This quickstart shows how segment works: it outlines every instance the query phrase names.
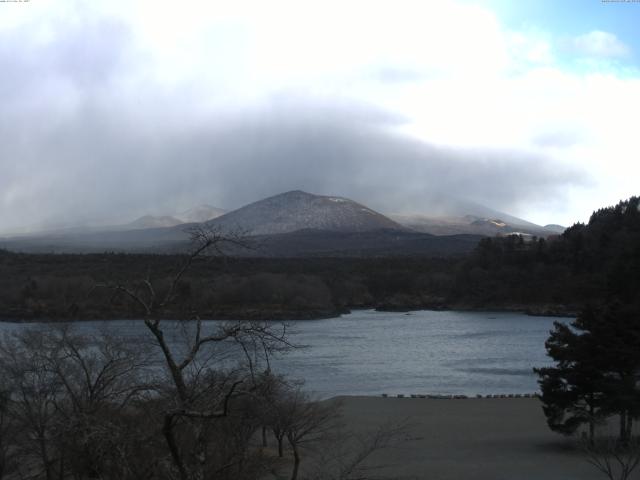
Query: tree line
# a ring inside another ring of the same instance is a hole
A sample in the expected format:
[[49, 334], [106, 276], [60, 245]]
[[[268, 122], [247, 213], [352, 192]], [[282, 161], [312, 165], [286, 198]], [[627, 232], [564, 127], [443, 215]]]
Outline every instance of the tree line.
[[[189, 278], [184, 279], [177, 288], [180, 299], [166, 314], [172, 318], [187, 317], [193, 308], [208, 318], [269, 319], [301, 319], [334, 316], [354, 308], [370, 308], [407, 310], [425, 308], [496, 309], [526, 310], [536, 313], [558, 313], [575, 314], [588, 301], [604, 301], [612, 290], [625, 302], [635, 302], [640, 285], [640, 225], [637, 196], [613, 206], [596, 211], [587, 224], [577, 223], [558, 236], [545, 239], [515, 235], [482, 239], [471, 254], [457, 257], [298, 258], [197, 258], [191, 266]], [[73, 255], [37, 255], [0, 251], [0, 319], [47, 319], [56, 320], [134, 318], [138, 315], [137, 306], [130, 298], [121, 297], [114, 303], [108, 292], [92, 290], [96, 282], [142, 278], [152, 271], [156, 283], [170, 284], [173, 273], [182, 260], [181, 255], [103, 254]]]
[[[167, 310], [182, 302], [180, 287], [196, 260], [227, 239], [214, 232], [200, 230], [194, 236], [194, 249], [183, 260], [168, 282], [155, 282], [150, 273], [140, 279], [116, 280], [94, 285], [94, 289], [109, 293], [114, 302], [124, 296], [136, 305], [150, 340], [103, 334], [80, 335], [70, 323], [44, 328], [24, 328], [1, 339], [0, 350], [0, 479], [176, 479], [183, 480], [280, 478], [284, 469], [292, 480], [302, 477], [303, 458], [308, 459], [303, 478], [351, 479], [360, 477], [362, 463], [375, 451], [397, 440], [402, 431], [388, 427], [360, 436], [347, 433], [340, 423], [339, 402], [313, 400], [297, 383], [276, 374], [270, 367], [270, 356], [293, 347], [287, 340], [286, 325], [261, 322], [223, 322], [213, 327], [204, 324], [195, 310], [189, 318], [171, 322], [164, 319]], [[318, 455], [308, 455], [310, 448], [322, 445], [323, 457], [317, 464]]]
[[640, 198], [633, 197], [610, 207], [601, 209], [593, 213], [587, 224], [578, 223], [569, 228], [561, 235], [547, 239], [539, 238], [528, 239], [517, 235], [482, 239], [473, 253], [458, 266], [457, 275], [453, 284], [456, 294], [480, 305], [499, 304], [509, 297], [514, 303], [549, 304], [569, 305], [577, 311], [586, 303], [605, 302], [614, 297], [625, 303], [636, 304], [639, 300], [637, 293], [640, 289]]
[[[589, 461], [610, 479], [627, 480], [640, 464], [640, 442], [634, 431], [634, 424], [640, 417], [640, 269], [640, 212], [639, 199], [634, 197], [615, 206], [595, 212], [587, 225], [578, 224], [567, 231], [560, 240], [547, 247], [536, 246], [539, 255], [555, 258], [575, 271], [592, 279], [592, 296], [582, 307], [575, 321], [570, 324], [556, 322], [545, 345], [554, 366], [534, 369], [539, 378], [543, 408], [549, 427], [554, 431], [567, 435], [577, 434], [585, 426], [583, 448]], [[617, 434], [613, 436], [608, 433], [613, 419], [617, 419]]]

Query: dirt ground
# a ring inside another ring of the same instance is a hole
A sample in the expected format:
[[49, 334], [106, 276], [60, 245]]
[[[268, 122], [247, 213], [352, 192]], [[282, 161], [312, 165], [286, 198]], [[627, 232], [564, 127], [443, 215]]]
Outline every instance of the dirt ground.
[[385, 465], [371, 472], [378, 476], [397, 479], [460, 480], [595, 480], [606, 478], [586, 461], [583, 455], [571, 440], [549, 431], [538, 399], [468, 399], [450, 400], [368, 397], [341, 397], [345, 422], [351, 430], [363, 432], [389, 421], [393, 422], [408, 419], [412, 427], [410, 434], [413, 439], [397, 447], [378, 452], [367, 462], [371, 465]]

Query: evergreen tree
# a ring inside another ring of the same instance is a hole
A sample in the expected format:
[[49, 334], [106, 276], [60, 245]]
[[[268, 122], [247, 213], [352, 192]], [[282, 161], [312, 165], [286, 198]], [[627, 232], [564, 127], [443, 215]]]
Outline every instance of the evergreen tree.
[[637, 310], [627, 305], [623, 306], [618, 303], [611, 303], [599, 312], [599, 317], [591, 327], [591, 335], [596, 339], [599, 350], [598, 356], [604, 376], [603, 387], [604, 394], [602, 405], [605, 412], [611, 415], [618, 415], [620, 420], [620, 439], [624, 444], [630, 440], [633, 420], [640, 417], [640, 317]]
[[640, 318], [634, 308], [611, 303], [603, 308], [586, 307], [570, 326], [556, 322], [550, 336], [545, 345], [548, 354], [557, 364], [553, 367], [534, 369], [539, 376], [544, 411], [551, 429], [564, 434], [573, 434], [581, 424], [589, 423], [590, 428], [590, 438], [593, 439], [596, 422], [611, 415], [618, 415], [620, 419], [620, 440], [625, 443], [630, 439], [633, 419], [640, 417], [640, 390], [637, 385], [640, 378]]
[[597, 353], [587, 334], [580, 334], [576, 331], [581, 330], [581, 319], [593, 315], [593, 309], [587, 308], [571, 326], [558, 322], [554, 322], [554, 328], [545, 344], [548, 354], [556, 363], [555, 367], [533, 369], [538, 374], [544, 412], [549, 426], [552, 430], [570, 436], [583, 424], [589, 424], [589, 437], [592, 442], [594, 437], [596, 424], [603, 418], [604, 412], [601, 406], [603, 395], [603, 376], [598, 366]]

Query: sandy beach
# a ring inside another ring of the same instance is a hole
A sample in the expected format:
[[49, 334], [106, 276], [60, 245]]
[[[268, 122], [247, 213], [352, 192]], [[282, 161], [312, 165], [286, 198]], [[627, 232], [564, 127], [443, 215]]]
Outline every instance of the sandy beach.
[[389, 421], [400, 421], [408, 418], [413, 426], [411, 436], [416, 438], [396, 448], [375, 453], [370, 464], [385, 464], [383, 468], [375, 471], [376, 475], [388, 478], [444, 480], [463, 479], [492, 480], [585, 480], [605, 478], [588, 464], [570, 440], [552, 432], [547, 427], [538, 399], [471, 399], [449, 400], [367, 397], [339, 397], [343, 402], [344, 419], [350, 429], [363, 432]]

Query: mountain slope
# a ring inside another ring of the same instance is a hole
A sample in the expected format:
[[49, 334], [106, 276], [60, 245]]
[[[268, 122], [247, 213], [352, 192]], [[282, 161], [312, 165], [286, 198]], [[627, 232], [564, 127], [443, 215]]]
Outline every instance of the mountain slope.
[[[467, 234], [493, 236], [498, 235], [522, 234], [543, 237], [558, 234], [556, 229], [540, 226], [520, 219], [517, 224], [500, 216], [484, 217], [468, 214], [463, 216], [441, 216], [435, 217], [424, 215], [389, 215], [393, 220], [406, 227], [416, 231], [436, 235], [446, 235]], [[515, 218], [504, 214], [509, 218]]]
[[171, 216], [159, 216], [145, 215], [125, 225], [110, 227], [111, 230], [116, 230], [120, 229], [124, 230], [133, 229], [137, 229], [158, 228], [175, 226], [183, 223], [181, 220]]
[[417, 232], [385, 229], [381, 230], [356, 232], [350, 231], [331, 231], [303, 230], [282, 234], [258, 236], [253, 237], [252, 250], [235, 250], [234, 254], [240, 256], [277, 257], [349, 257], [354, 258], [377, 257], [415, 256], [445, 257], [469, 253], [474, 249], [482, 237], [473, 235], [436, 236]]
[[558, 234], [562, 234], [568, 228], [563, 226], [555, 224], [549, 224], [544, 226], [544, 228], [548, 230], [552, 231]]
[[168, 215], [159, 216], [147, 215], [141, 217], [127, 224], [104, 227], [103, 229], [114, 230], [128, 230], [153, 228], [172, 227], [183, 224], [200, 223], [206, 222], [225, 214], [225, 210], [209, 205], [204, 204], [172, 216]]
[[402, 226], [381, 214], [351, 200], [341, 197], [336, 197], [315, 195], [300, 191], [291, 191], [255, 202], [210, 221], [208, 225], [227, 231], [241, 231], [250, 235], [274, 235], [308, 229], [345, 232], [365, 232], [385, 229], [406, 230]]
[[475, 217], [475, 219], [498, 219], [502, 222], [511, 225], [519, 227], [538, 228], [543, 228], [538, 225], [523, 219], [478, 203], [460, 198], [440, 195], [434, 198], [432, 202], [422, 212], [424, 216], [438, 218], [442, 217], [447, 218], [451, 217], [456, 218]]
[[203, 204], [176, 215], [174, 216], [184, 223], [199, 223], [206, 222], [223, 215], [228, 212], [224, 210], [207, 204]]

